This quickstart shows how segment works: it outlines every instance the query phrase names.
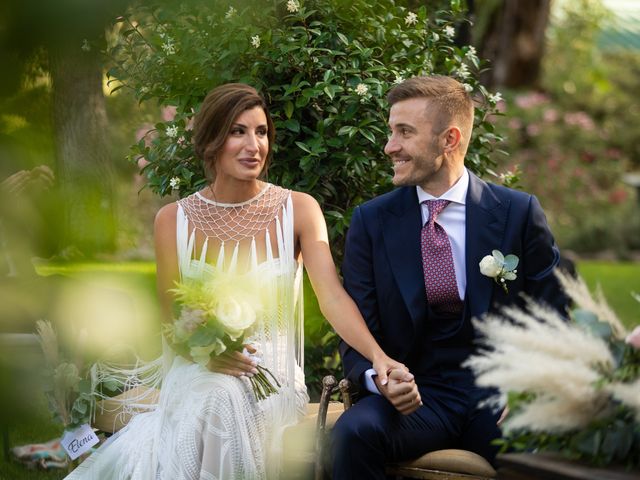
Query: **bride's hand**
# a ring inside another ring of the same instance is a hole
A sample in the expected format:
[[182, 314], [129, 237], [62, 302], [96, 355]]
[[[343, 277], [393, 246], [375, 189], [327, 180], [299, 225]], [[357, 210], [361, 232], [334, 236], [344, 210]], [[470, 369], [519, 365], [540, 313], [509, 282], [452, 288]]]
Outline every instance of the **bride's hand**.
[[388, 381], [388, 376], [391, 371], [396, 369], [406, 371], [404, 372], [409, 372], [409, 369], [403, 364], [394, 360], [383, 353], [373, 359], [373, 367], [376, 372], [378, 379], [382, 385], [386, 385]]
[[[252, 377], [253, 375], [258, 373], [256, 361], [241, 352], [235, 351], [230, 352], [226, 352], [216, 357], [213, 357], [209, 362], [208, 367], [211, 371], [239, 377], [244, 376]], [[245, 345], [246, 350], [250, 353], [255, 353], [255, 348], [250, 345]]]

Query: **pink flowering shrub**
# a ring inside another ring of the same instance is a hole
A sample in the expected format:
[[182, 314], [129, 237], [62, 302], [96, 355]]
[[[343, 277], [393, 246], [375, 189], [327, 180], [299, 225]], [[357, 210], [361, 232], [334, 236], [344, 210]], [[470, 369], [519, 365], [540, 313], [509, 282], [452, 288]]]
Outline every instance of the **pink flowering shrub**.
[[523, 189], [537, 195], [541, 201], [560, 246], [581, 252], [588, 252], [611, 249], [621, 253], [640, 247], [629, 230], [640, 223], [640, 212], [636, 212], [639, 219], [634, 224], [635, 192], [622, 181], [624, 173], [630, 169], [633, 159], [625, 147], [616, 145], [616, 132], [606, 119], [600, 118], [585, 109], [570, 109], [547, 94], [535, 92], [507, 95], [502, 105], [504, 116], [497, 118], [498, 131], [504, 134], [509, 155], [499, 169], [510, 169], [517, 165], [522, 172], [520, 183]]

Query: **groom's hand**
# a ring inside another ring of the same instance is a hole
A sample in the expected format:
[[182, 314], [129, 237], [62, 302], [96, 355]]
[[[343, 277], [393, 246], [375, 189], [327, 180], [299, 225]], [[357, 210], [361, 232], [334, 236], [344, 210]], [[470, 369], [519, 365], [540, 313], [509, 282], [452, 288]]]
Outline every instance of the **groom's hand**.
[[422, 404], [421, 398], [416, 384], [413, 375], [406, 370], [394, 369], [389, 373], [387, 385], [382, 385], [377, 376], [373, 378], [381, 394], [403, 415], [409, 415], [418, 409]]

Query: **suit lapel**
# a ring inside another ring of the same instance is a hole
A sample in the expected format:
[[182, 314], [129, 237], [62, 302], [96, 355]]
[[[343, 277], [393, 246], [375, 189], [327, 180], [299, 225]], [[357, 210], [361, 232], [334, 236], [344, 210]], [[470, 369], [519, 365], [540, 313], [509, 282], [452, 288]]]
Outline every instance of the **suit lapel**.
[[470, 317], [477, 317], [488, 311], [495, 285], [494, 280], [480, 274], [479, 262], [485, 255], [489, 255], [493, 249], [501, 250], [506, 224], [506, 220], [510, 202], [501, 203], [486, 183], [471, 173], [466, 202], [466, 231], [465, 236], [467, 289], [466, 287], [467, 307], [469, 311]]
[[385, 210], [381, 210], [380, 218], [386, 252], [396, 282], [413, 321], [415, 323], [426, 318], [427, 307], [420, 248], [420, 233], [422, 226], [422, 219], [415, 187], [403, 187], [398, 192], [400, 198]]

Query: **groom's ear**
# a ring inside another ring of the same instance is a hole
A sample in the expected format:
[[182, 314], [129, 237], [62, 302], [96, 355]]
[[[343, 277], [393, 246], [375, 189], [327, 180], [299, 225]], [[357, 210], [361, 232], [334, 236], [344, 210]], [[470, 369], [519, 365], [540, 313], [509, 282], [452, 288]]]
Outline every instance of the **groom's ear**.
[[444, 143], [444, 153], [450, 153], [456, 150], [460, 144], [462, 139], [462, 133], [459, 127], [455, 126], [450, 126], [445, 131], [443, 135]]

